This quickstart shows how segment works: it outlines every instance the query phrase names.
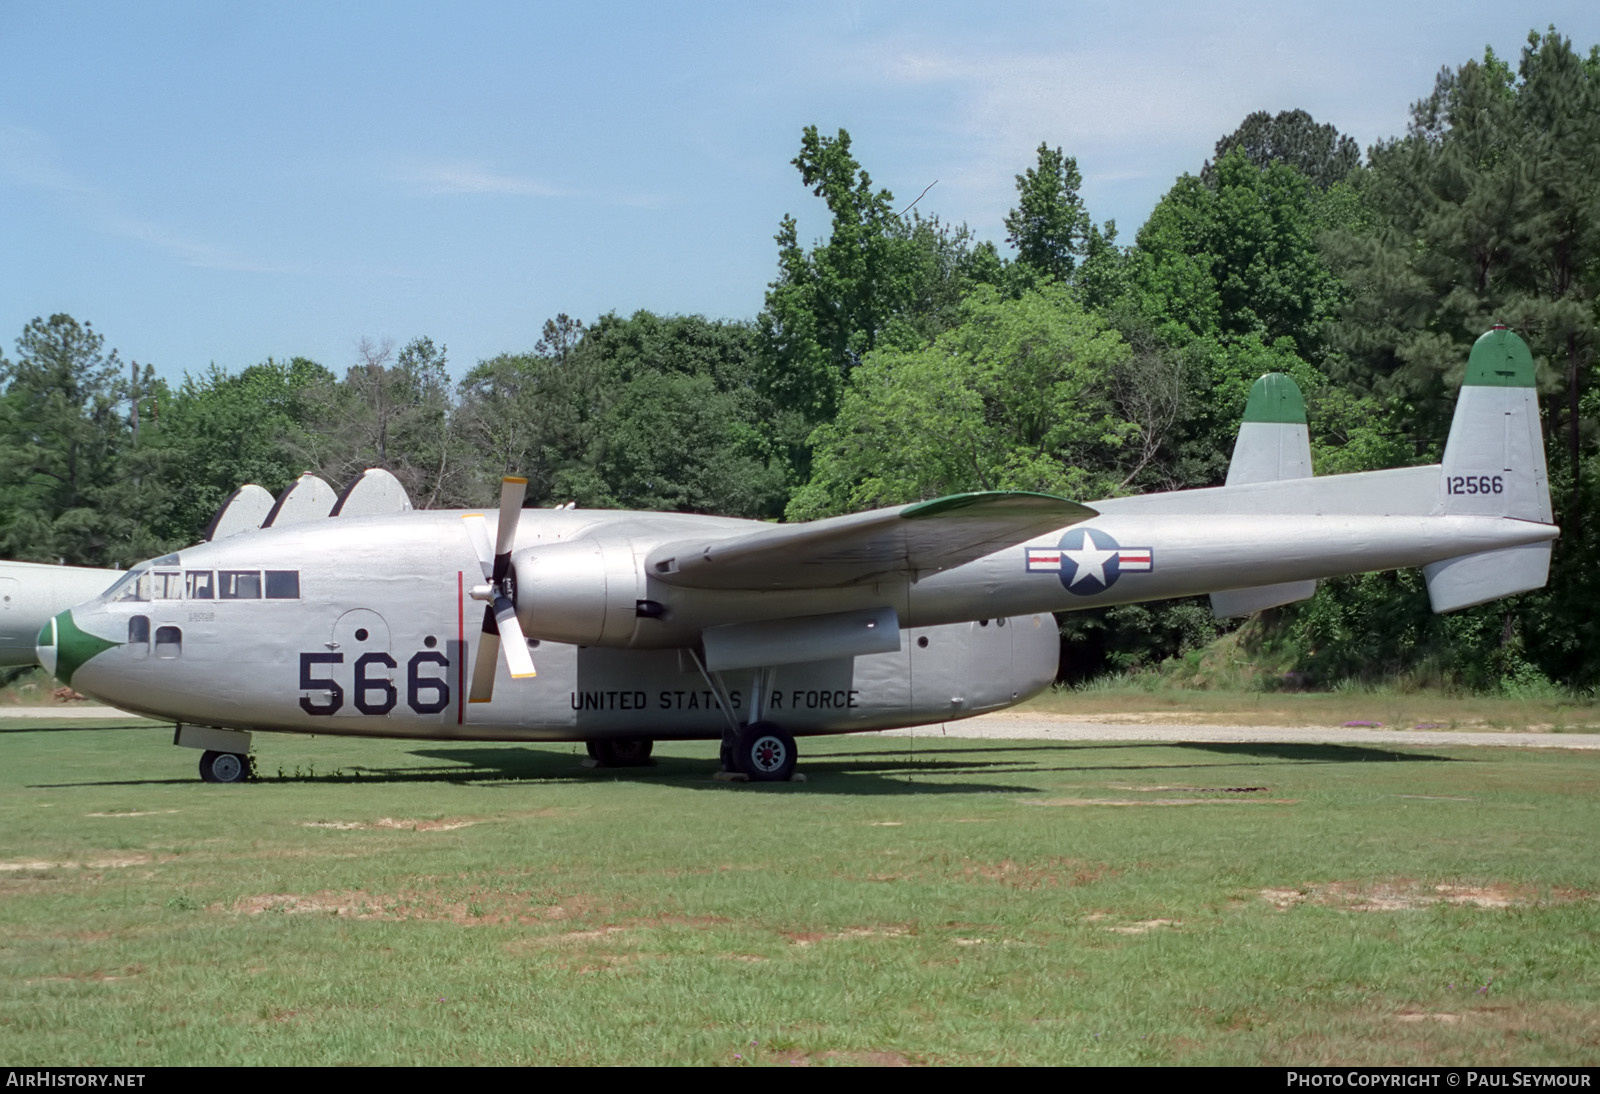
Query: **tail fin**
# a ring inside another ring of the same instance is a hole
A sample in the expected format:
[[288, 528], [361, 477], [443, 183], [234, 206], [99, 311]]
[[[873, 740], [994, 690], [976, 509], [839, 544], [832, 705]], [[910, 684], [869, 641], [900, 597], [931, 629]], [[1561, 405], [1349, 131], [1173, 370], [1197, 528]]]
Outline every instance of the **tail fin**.
[[[1472, 349], [1442, 462], [1440, 509], [1443, 514], [1500, 516], [1544, 524], [1553, 523], [1531, 351], [1519, 336], [1501, 326], [1479, 337]], [[1423, 567], [1433, 611], [1451, 611], [1544, 586], [1548, 577], [1551, 543], [1547, 542], [1457, 557]]]
[[[1312, 468], [1305, 405], [1299, 388], [1289, 376], [1271, 372], [1258, 379], [1252, 387], [1226, 479], [1226, 486], [1312, 477]], [[1315, 593], [1316, 581], [1308, 580], [1211, 593], [1212, 612], [1216, 618], [1245, 615], [1267, 608], [1310, 598]]]
[[1312, 477], [1312, 470], [1305, 404], [1297, 385], [1286, 374], [1270, 373], [1259, 378], [1252, 387], [1226, 479], [1227, 486]]

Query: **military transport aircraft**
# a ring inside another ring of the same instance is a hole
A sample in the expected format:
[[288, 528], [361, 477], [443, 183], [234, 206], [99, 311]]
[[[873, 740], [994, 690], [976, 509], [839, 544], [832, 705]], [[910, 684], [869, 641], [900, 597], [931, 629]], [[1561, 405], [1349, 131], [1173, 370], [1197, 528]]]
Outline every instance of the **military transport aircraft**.
[[790, 526], [687, 514], [522, 509], [525, 481], [505, 479], [498, 512], [398, 510], [358, 517], [306, 503], [313, 518], [220, 537], [137, 566], [96, 599], [61, 612], [40, 630], [37, 657], [65, 684], [120, 708], [176, 723], [175, 743], [202, 750], [201, 778], [224, 783], [246, 778], [255, 730], [455, 740], [584, 741], [601, 764], [643, 763], [656, 739], [721, 739], [723, 766], [760, 781], [790, 778], [799, 737], [941, 722], [1007, 707], [1047, 687], [1057, 674], [1058, 636], [1051, 612], [1206, 593], [1220, 617], [1307, 598], [1321, 577], [1421, 565], [1434, 611], [1449, 611], [1544, 585], [1554, 537], [1530, 351], [1517, 335], [1498, 327], [1474, 345], [1441, 465], [1312, 478], [1303, 400], [1287, 376], [1263, 376], [1252, 391], [1225, 486], [1080, 504], [1036, 493], [971, 493]]

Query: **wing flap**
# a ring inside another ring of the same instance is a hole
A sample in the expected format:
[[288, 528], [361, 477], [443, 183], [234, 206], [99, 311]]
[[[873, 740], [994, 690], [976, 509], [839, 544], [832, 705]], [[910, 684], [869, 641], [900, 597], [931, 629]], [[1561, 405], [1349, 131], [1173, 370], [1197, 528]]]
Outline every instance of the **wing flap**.
[[713, 589], [795, 589], [834, 587], [868, 582], [889, 575], [918, 577], [953, 568], [1004, 548], [1096, 516], [1095, 510], [1052, 495], [1018, 492], [985, 492], [964, 494], [795, 525], [776, 525], [750, 533], [718, 539], [673, 541], [655, 548], [645, 559], [649, 577], [674, 586]]

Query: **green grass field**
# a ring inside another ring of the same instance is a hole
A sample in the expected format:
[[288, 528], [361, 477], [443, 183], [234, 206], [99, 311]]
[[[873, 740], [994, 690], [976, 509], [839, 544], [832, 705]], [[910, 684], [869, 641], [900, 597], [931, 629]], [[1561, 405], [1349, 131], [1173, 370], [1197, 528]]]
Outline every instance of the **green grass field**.
[[193, 752], [171, 748], [163, 728], [40, 728], [12, 721], [0, 727], [0, 1057], [6, 1064], [561, 1063], [579, 1064], [1194, 1063], [1600, 1063], [1600, 755], [1574, 752], [1333, 746], [1156, 746], [846, 737], [802, 742], [804, 784], [753, 786], [712, 782], [713, 745], [667, 746], [655, 767], [623, 774], [583, 769], [581, 749], [258, 737], [260, 782], [227, 788], [196, 782]]

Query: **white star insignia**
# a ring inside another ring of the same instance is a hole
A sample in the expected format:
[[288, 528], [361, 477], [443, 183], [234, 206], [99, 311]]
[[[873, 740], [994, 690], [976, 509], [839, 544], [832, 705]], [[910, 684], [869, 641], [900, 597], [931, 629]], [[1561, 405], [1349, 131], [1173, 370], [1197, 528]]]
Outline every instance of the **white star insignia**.
[[1061, 552], [1063, 559], [1070, 559], [1075, 567], [1074, 576], [1068, 584], [1069, 588], [1090, 577], [1095, 578], [1101, 585], [1106, 585], [1107, 581], [1104, 569], [1106, 563], [1118, 554], [1117, 548], [1104, 549], [1097, 547], [1089, 536], [1085, 534], [1083, 546], [1076, 549], [1065, 549]]

